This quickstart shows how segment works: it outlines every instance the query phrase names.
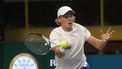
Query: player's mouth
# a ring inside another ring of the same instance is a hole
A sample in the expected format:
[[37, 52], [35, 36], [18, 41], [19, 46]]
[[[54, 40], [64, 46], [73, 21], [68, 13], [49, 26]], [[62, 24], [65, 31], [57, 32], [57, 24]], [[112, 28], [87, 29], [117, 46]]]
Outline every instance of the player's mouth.
[[69, 21], [68, 25], [72, 25], [71, 21], [70, 23]]

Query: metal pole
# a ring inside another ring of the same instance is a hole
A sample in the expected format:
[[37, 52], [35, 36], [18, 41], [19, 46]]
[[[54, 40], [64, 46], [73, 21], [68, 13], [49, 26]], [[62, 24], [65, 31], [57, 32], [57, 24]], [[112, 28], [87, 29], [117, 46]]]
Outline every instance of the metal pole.
[[29, 20], [28, 13], [29, 15], [28, 10], [28, 0], [24, 0], [25, 2], [25, 30], [28, 31], [29, 27]]
[[101, 27], [103, 30], [104, 22], [104, 0], [100, 0], [100, 21]]

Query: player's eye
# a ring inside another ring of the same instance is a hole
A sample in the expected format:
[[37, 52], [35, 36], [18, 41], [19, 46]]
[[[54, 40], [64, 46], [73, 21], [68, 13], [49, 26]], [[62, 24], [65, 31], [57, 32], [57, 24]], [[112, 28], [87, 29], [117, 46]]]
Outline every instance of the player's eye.
[[65, 15], [62, 17], [67, 18], [73, 17], [72, 13], [71, 15]]

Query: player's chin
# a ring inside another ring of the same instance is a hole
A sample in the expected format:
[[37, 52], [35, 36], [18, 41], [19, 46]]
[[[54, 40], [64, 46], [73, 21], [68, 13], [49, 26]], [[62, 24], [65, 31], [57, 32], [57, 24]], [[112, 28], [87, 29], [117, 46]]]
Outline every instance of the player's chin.
[[72, 23], [69, 23], [68, 26], [71, 27], [72, 27]]
[[72, 25], [68, 25], [67, 28], [70, 28], [68, 29], [72, 28]]

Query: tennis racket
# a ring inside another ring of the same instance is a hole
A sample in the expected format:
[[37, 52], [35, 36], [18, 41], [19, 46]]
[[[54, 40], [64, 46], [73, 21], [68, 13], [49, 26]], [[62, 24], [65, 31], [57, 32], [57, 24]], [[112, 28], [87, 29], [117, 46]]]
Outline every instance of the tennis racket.
[[43, 35], [36, 32], [29, 32], [25, 34], [25, 38], [24, 42], [27, 48], [34, 53], [38, 55], [45, 55], [51, 50], [52, 50], [50, 43], [54, 43], [57, 44], [55, 42], [51, 41], [46, 37]]

